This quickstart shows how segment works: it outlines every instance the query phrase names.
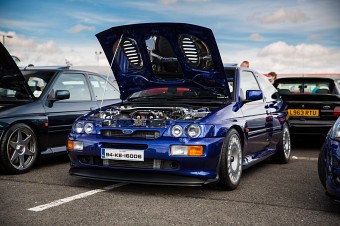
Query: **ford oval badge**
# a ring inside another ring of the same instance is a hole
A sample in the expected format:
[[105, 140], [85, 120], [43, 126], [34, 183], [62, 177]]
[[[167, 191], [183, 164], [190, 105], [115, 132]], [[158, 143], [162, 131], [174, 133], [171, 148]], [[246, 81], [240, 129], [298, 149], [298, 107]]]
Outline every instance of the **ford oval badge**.
[[129, 129], [125, 129], [121, 131], [125, 134], [132, 134], [133, 132], [133, 130]]

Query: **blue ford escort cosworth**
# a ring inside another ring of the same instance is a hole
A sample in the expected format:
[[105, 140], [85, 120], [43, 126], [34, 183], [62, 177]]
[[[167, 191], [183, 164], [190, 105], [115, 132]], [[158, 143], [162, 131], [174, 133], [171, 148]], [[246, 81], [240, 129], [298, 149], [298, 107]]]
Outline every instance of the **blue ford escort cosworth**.
[[242, 170], [269, 157], [274, 161], [281, 163], [288, 163], [291, 149], [289, 128], [286, 119], [286, 107], [275, 89], [264, 76], [251, 69], [232, 66], [224, 67], [211, 29], [195, 25], [176, 23], [150, 23], [113, 27], [96, 35], [110, 64], [120, 89], [122, 103], [102, 107], [78, 118], [75, 122], [67, 144], [71, 165], [69, 174], [86, 178], [137, 183], [193, 186], [211, 184], [218, 189], [231, 190], [236, 188], [240, 182]]

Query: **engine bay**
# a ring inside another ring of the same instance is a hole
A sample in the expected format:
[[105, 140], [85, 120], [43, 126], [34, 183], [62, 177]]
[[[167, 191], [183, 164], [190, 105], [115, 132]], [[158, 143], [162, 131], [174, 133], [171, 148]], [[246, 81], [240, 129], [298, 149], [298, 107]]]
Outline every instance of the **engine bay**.
[[210, 112], [209, 108], [205, 107], [200, 107], [195, 109], [190, 107], [154, 107], [148, 106], [138, 107], [128, 106], [114, 106], [107, 109], [99, 112], [92, 117], [97, 118], [101, 118], [103, 121], [103, 125], [110, 126], [116, 126], [120, 125], [125, 121], [126, 123], [131, 122], [130, 126], [142, 126], [161, 127], [166, 125], [166, 121], [171, 120], [197, 120], [207, 116]]

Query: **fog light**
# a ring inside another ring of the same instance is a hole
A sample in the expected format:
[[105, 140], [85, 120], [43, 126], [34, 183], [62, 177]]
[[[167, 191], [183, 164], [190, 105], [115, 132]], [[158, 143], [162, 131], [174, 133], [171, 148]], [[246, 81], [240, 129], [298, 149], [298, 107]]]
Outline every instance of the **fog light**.
[[179, 125], [174, 125], [171, 129], [171, 135], [175, 137], [178, 137], [182, 136], [183, 130], [183, 128]]
[[70, 151], [74, 150], [78, 150], [82, 151], [83, 149], [83, 143], [82, 141], [78, 141], [68, 140], [67, 145], [68, 150]]
[[188, 152], [188, 146], [177, 145], [173, 145], [171, 146], [170, 155], [179, 156], [187, 156]]
[[176, 145], [172, 145], [170, 151], [170, 155], [177, 156], [203, 156], [203, 146], [192, 146]]

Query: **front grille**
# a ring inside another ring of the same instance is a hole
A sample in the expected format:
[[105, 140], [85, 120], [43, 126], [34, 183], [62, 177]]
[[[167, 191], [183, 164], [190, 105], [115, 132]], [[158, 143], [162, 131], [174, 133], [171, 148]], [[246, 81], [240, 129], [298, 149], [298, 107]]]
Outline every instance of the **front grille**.
[[80, 156], [79, 158], [80, 162], [89, 165], [105, 166], [121, 168], [140, 169], [154, 169], [171, 170], [175, 170], [179, 169], [180, 165], [177, 161], [170, 160], [150, 159], [146, 159], [143, 161], [127, 161], [121, 160], [103, 159], [99, 158], [101, 157], [93, 156]]
[[116, 167], [125, 168], [138, 168], [149, 169], [153, 169], [153, 159], [148, 159], [144, 161], [131, 161], [113, 160], [103, 160], [103, 165], [106, 166]]
[[130, 134], [123, 133], [123, 130], [102, 130], [102, 135], [106, 137], [110, 137], [129, 138], [133, 138], [152, 139], [156, 139], [161, 136], [159, 131], [141, 130], [135, 131]]

